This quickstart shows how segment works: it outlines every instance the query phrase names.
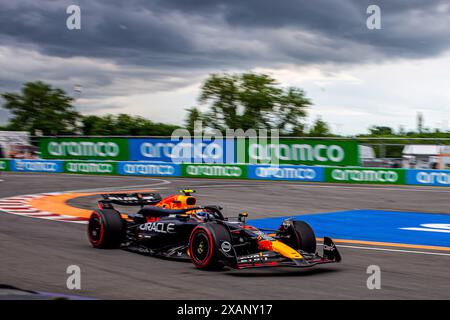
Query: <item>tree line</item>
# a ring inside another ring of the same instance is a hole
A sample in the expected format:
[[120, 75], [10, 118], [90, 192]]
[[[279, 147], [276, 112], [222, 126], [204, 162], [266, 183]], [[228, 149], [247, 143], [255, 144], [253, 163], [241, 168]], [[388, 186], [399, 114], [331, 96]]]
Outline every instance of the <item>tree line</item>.
[[[125, 114], [111, 115], [84, 115], [77, 111], [74, 105], [74, 99], [61, 89], [40, 81], [24, 83], [19, 93], [7, 92], [1, 94], [4, 101], [3, 108], [9, 111], [11, 115], [8, 123], [0, 128], [0, 130], [27, 131], [33, 135], [38, 132], [44, 135], [103, 135], [126, 136], [170, 136], [175, 129], [184, 128], [193, 133], [195, 121], [201, 121], [204, 128], [219, 130], [224, 133], [226, 129], [278, 129], [281, 136], [339, 137], [339, 135], [333, 134], [328, 124], [319, 117], [309, 127], [306, 123], [308, 109], [312, 107], [313, 103], [302, 89], [294, 87], [283, 87], [268, 75], [254, 73], [228, 74], [211, 74], [202, 84], [197, 106], [188, 107], [184, 125], [178, 125], [156, 122], [142, 117]], [[369, 133], [358, 135], [359, 140], [369, 137], [391, 137], [406, 138], [421, 137], [450, 138], [450, 133], [427, 129], [421, 125], [417, 131], [405, 132], [401, 130], [395, 132], [392, 128], [384, 126], [374, 126], [369, 129]]]
[[62, 90], [40, 81], [24, 83], [20, 93], [12, 93], [8, 92], [1, 94], [5, 102], [2, 107], [11, 113], [11, 117], [7, 125], [0, 127], [0, 130], [27, 131], [32, 135], [39, 131], [42, 135], [127, 135], [131, 136], [140, 135], [169, 135], [180, 126], [150, 121], [142, 117], [125, 114], [97, 116], [95, 115], [83, 115], [76, 110], [73, 104], [75, 99]]

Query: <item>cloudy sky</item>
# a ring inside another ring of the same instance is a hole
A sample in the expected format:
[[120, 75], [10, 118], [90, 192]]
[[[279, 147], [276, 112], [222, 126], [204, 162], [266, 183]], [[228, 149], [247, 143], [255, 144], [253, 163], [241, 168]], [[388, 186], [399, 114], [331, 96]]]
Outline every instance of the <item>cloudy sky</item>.
[[[271, 74], [284, 86], [302, 87], [315, 104], [309, 111], [309, 122], [320, 116], [332, 126], [333, 131], [343, 134], [363, 133], [372, 124], [414, 128], [417, 112], [423, 112], [426, 126], [448, 129], [450, 105], [450, 0], [286, 0], [275, 1], [263, 0], [41, 0], [0, 0], [0, 91], [18, 91], [22, 83], [33, 80], [42, 80], [63, 88], [76, 97], [77, 108], [85, 114], [127, 113], [144, 116], [155, 121], [182, 123], [185, 108], [196, 104], [200, 84], [211, 72], [232, 72], [255, 71]], [[376, 3], [381, 9], [382, 30], [369, 30], [366, 25], [367, 7]], [[68, 30], [66, 26], [67, 8], [71, 3], [81, 7], [81, 30]], [[7, 113], [0, 109], [0, 123], [6, 121]], [[74, 85], [83, 85], [82, 93], [73, 92]]]

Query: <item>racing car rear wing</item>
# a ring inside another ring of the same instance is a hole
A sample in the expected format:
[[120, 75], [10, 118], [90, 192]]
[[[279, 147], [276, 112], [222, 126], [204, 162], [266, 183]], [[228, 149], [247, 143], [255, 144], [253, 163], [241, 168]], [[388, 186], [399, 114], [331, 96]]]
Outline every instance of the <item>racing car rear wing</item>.
[[128, 206], [137, 206], [152, 205], [157, 203], [161, 201], [162, 199], [161, 195], [157, 193], [113, 193], [109, 194], [102, 194], [103, 200], [100, 202], [105, 202], [113, 204]]

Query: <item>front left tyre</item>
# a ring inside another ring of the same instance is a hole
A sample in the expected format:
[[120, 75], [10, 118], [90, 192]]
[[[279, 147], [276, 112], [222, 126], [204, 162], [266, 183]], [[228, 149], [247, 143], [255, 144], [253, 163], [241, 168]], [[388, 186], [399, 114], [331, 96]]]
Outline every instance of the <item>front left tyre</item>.
[[120, 213], [114, 210], [97, 210], [92, 213], [88, 223], [88, 238], [93, 247], [105, 249], [110, 248], [119, 248], [125, 237], [125, 220], [120, 215]]
[[196, 226], [191, 233], [189, 241], [189, 252], [192, 262], [197, 268], [205, 270], [219, 270], [225, 266], [221, 260], [221, 254], [218, 246], [226, 247], [231, 249], [231, 242], [232, 244], [231, 236], [227, 228], [223, 225], [215, 223], [210, 223]]

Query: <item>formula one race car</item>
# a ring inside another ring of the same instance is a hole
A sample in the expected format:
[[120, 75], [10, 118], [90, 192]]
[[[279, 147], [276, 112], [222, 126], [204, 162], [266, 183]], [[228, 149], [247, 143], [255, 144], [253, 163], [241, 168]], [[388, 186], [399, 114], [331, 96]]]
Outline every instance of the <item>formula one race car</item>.
[[[182, 190], [180, 195], [173, 195], [163, 199], [158, 193], [104, 194], [98, 203], [99, 209], [93, 212], [88, 223], [88, 234], [91, 244], [96, 248], [121, 248], [138, 253], [166, 258], [189, 260], [199, 269], [216, 270], [226, 266], [239, 269], [257, 267], [289, 266], [294, 267], [308, 267], [318, 264], [338, 262], [342, 259], [332, 240], [325, 236], [322, 257], [316, 253], [316, 238], [314, 232], [306, 222], [289, 219], [284, 221], [277, 230], [258, 229], [246, 223], [247, 213], [241, 213], [235, 218], [224, 218], [220, 206], [212, 205], [198, 206], [196, 198], [192, 196], [193, 190]], [[125, 206], [141, 206], [137, 213], [122, 214], [114, 208], [113, 204]]]

